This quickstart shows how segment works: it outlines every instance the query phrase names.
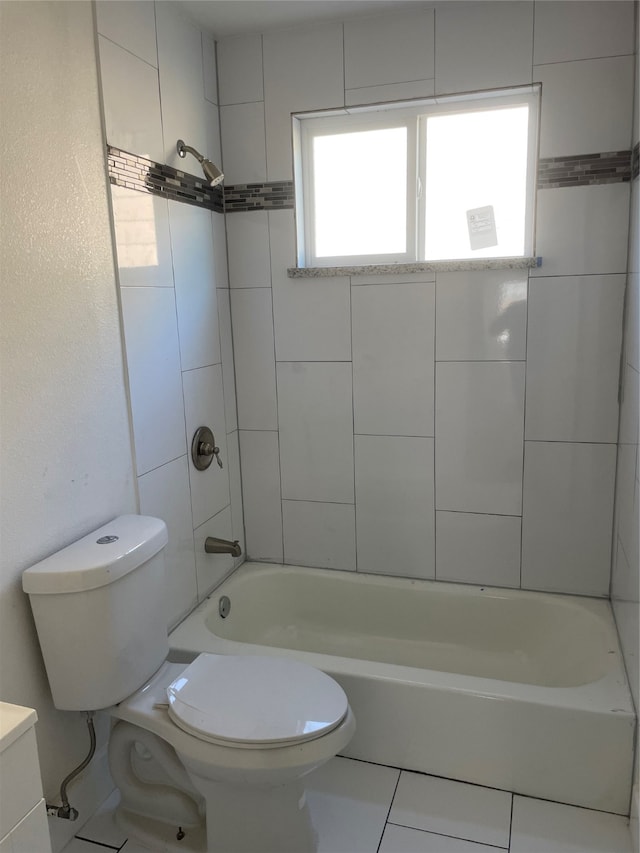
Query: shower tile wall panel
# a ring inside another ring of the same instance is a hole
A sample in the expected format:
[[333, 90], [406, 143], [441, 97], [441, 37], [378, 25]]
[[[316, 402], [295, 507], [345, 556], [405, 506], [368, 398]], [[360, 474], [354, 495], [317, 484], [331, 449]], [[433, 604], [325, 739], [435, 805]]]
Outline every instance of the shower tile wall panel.
[[[530, 285], [528, 318], [529, 322], [527, 372], [526, 439], [536, 440], [616, 443], [618, 428], [618, 388], [625, 276], [591, 276], [533, 278]], [[584, 335], [584, 328], [592, 330], [590, 335]]]
[[[116, 240], [141, 512], [162, 517], [170, 529], [167, 562], [168, 622], [173, 626], [231, 567], [228, 556], [204, 554], [203, 537], [211, 532], [244, 541], [233, 361], [224, 215], [112, 185]], [[174, 152], [178, 136], [220, 163], [215, 44], [169, 4], [137, 3], [106, 3], [97, 8], [107, 143], [180, 169], [183, 163]], [[193, 429], [205, 423], [213, 429], [225, 467], [221, 469], [214, 463], [205, 473], [194, 470], [189, 453]], [[146, 33], [135, 32], [143, 15]], [[158, 21], [158, 53], [155, 57], [156, 17]]]
[[170, 611], [167, 615], [171, 625], [176, 624], [196, 603], [196, 563], [191, 512], [188, 456], [182, 456], [138, 478], [140, 513], [165, 520], [168, 531], [168, 542], [165, 553], [165, 584]]
[[222, 144], [225, 179], [226, 186], [242, 183], [247, 184], [266, 181], [266, 154], [264, 130], [264, 104], [260, 102], [236, 104], [221, 107]]
[[361, 286], [353, 289], [352, 301], [354, 409], [354, 429], [356, 434], [426, 436], [434, 436], [434, 373], [435, 283], [412, 283], [406, 284]]
[[332, 278], [320, 289], [312, 279], [296, 281], [287, 277], [286, 271], [295, 253], [295, 236], [293, 211], [268, 212], [271, 255], [271, 276], [272, 282], [276, 357], [278, 361], [351, 361], [350, 291], [349, 278]]
[[[622, 183], [539, 190], [536, 246], [543, 265], [530, 273], [492, 271], [430, 275], [353, 277], [347, 280], [287, 280], [283, 269], [296, 264], [291, 211], [228, 213], [230, 289], [273, 288], [273, 330], [278, 386], [264, 395], [279, 410], [257, 434], [240, 421], [248, 554], [255, 557], [297, 559], [325, 567], [333, 561], [331, 544], [314, 557], [319, 535], [328, 528], [327, 505], [336, 506], [348, 531], [347, 508], [355, 503], [357, 569], [467, 582], [607, 594], [618, 410], [616, 397], [620, 299], [627, 254], [629, 184], [627, 171]], [[556, 158], [630, 150], [633, 3], [629, 2], [525, 2], [439, 3], [434, 10], [408, 11], [225, 40], [218, 45], [221, 104], [265, 109], [267, 181], [291, 180], [290, 112], [543, 81], [542, 157]], [[252, 339], [269, 336], [269, 303], [245, 317], [242, 346], [235, 337], [238, 390], [252, 406], [252, 377], [266, 369]], [[247, 174], [263, 174], [262, 136], [246, 147], [231, 124], [223, 130], [227, 146], [244, 146]], [[554, 505], [554, 450], [568, 474], [564, 529], [547, 507]], [[628, 359], [638, 372], [637, 336], [627, 334]], [[630, 278], [627, 303], [638, 307], [637, 275]], [[318, 379], [333, 368], [342, 372], [340, 383]], [[270, 463], [258, 457], [262, 435]], [[585, 493], [597, 481], [595, 504]], [[285, 503], [283, 547], [280, 514]], [[247, 484], [254, 495], [249, 511]]]
[[284, 557], [286, 563], [290, 564], [352, 571], [356, 570], [355, 509], [354, 504], [346, 504], [283, 500], [282, 504], [283, 512], [283, 525], [285, 552]]
[[214, 251], [211, 218], [193, 206], [171, 201], [169, 207], [172, 244], [174, 277], [182, 369], [184, 371], [221, 363], [216, 286], [211, 274], [214, 268]]

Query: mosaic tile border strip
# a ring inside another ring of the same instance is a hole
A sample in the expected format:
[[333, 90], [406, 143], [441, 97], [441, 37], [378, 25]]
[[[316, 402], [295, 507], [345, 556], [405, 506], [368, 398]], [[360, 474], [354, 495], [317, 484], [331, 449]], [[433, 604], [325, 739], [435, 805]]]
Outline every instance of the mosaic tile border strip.
[[153, 194], [168, 199], [190, 204], [220, 213], [224, 212], [223, 190], [219, 187], [210, 188], [204, 180], [164, 164], [160, 164], [143, 157], [126, 152], [107, 144], [107, 158], [109, 179], [111, 184]]
[[294, 188], [293, 181], [286, 180], [274, 182], [259, 182], [247, 184], [238, 184], [225, 186], [224, 190], [225, 212], [259, 210], [294, 209]]
[[632, 179], [632, 153], [629, 149], [624, 151], [608, 152], [578, 155], [563, 157], [541, 158], [538, 167], [538, 189], [544, 189], [628, 182]]
[[632, 154], [632, 163], [631, 170], [632, 180], [637, 179], [640, 173], [640, 142], [634, 146]]

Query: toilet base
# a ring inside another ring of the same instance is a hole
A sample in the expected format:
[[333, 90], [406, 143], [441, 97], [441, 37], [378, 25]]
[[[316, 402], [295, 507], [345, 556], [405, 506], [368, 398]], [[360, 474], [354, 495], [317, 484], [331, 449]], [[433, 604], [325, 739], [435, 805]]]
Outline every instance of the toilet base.
[[271, 788], [232, 785], [198, 777], [190, 772], [192, 782], [204, 797], [207, 805], [206, 813], [208, 853], [316, 853], [318, 836], [313, 826], [303, 784], [299, 779], [284, 785]]
[[177, 836], [180, 827], [172, 825], [136, 814], [120, 806], [115, 810], [115, 823], [130, 837], [153, 853], [208, 853], [206, 831], [204, 823], [199, 827], [186, 827], [182, 829], [184, 835], [180, 841]]

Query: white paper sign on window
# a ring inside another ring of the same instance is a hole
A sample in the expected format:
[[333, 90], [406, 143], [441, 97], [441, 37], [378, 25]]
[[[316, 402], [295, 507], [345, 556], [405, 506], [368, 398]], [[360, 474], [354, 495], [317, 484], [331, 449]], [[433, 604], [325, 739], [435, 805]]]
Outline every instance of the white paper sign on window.
[[489, 205], [483, 207], [467, 210], [466, 214], [467, 218], [470, 246], [472, 250], [482, 249], [498, 245], [497, 233], [496, 228], [494, 210], [493, 205]]

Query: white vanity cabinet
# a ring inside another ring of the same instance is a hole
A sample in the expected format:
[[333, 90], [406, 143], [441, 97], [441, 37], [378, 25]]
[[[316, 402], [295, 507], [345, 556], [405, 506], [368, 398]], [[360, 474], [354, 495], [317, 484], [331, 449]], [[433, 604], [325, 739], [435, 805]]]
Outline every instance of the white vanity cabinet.
[[42, 787], [34, 726], [37, 719], [36, 711], [0, 701], [0, 853], [52, 853]]

